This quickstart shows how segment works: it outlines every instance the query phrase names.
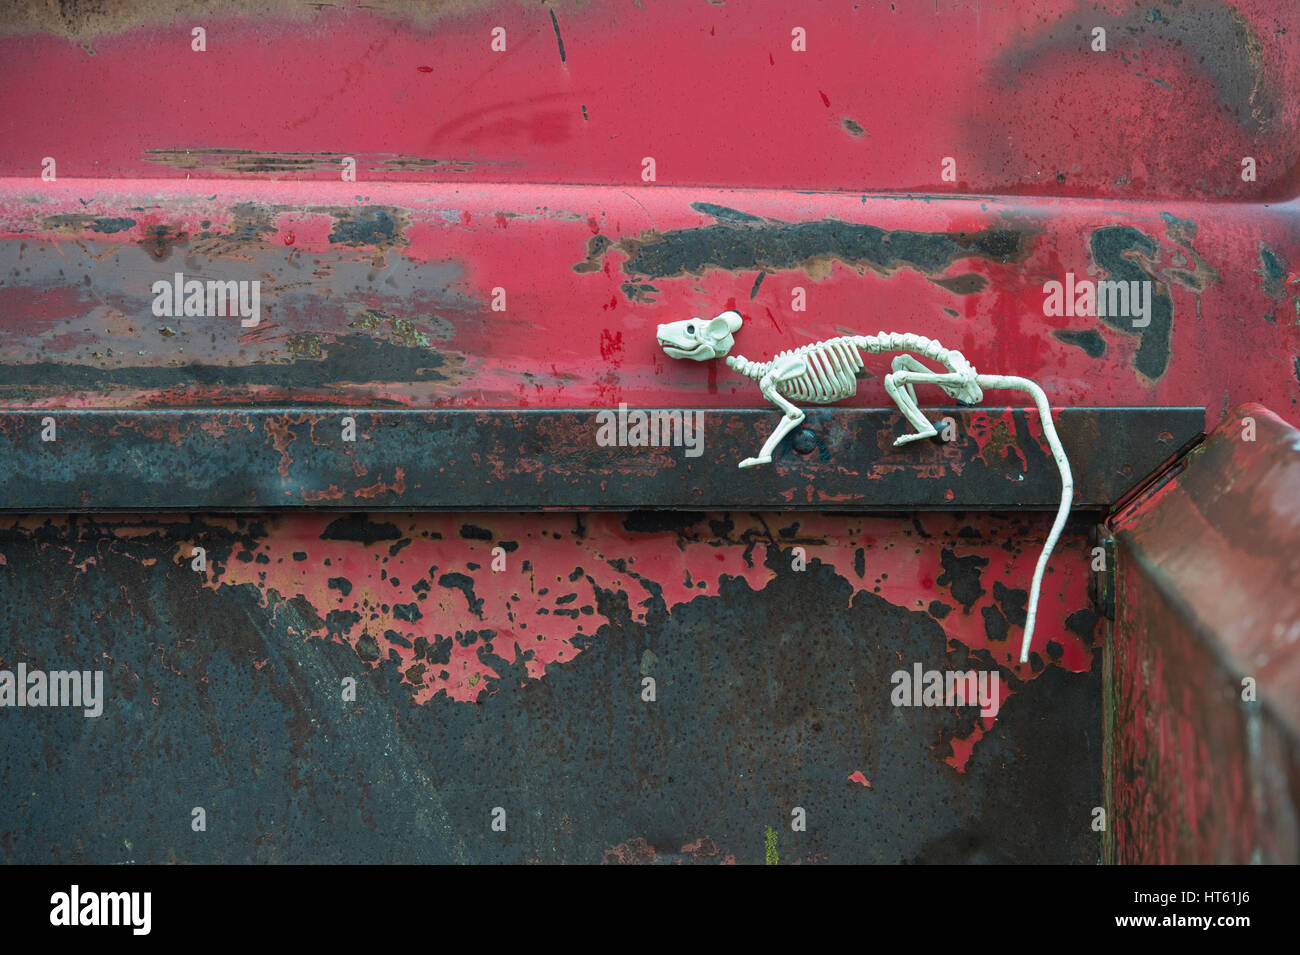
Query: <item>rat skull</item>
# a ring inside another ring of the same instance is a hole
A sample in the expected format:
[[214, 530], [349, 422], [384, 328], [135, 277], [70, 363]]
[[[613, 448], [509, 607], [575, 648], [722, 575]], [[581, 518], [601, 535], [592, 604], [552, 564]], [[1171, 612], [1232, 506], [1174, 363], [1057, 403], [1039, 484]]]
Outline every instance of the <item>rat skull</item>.
[[732, 310], [721, 313], [708, 322], [698, 318], [657, 325], [657, 342], [670, 357], [703, 361], [726, 356], [734, 343], [733, 334], [742, 326], [742, 318], [738, 312]]

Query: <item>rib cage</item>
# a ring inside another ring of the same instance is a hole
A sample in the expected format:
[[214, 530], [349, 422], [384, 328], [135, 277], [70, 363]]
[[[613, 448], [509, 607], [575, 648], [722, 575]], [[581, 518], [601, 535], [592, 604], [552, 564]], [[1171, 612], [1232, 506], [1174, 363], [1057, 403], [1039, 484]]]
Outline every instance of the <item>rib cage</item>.
[[802, 358], [806, 365], [805, 372], [795, 378], [772, 384], [777, 392], [793, 400], [811, 403], [829, 403], [853, 396], [856, 392], [856, 373], [864, 366], [860, 351], [871, 353], [908, 352], [939, 362], [951, 372], [971, 375], [974, 371], [959, 351], [946, 349], [935, 340], [909, 333], [882, 333], [874, 336], [842, 336], [780, 352], [770, 362], [754, 362], [737, 355], [726, 358], [728, 366], [754, 380], [761, 380], [791, 357]]

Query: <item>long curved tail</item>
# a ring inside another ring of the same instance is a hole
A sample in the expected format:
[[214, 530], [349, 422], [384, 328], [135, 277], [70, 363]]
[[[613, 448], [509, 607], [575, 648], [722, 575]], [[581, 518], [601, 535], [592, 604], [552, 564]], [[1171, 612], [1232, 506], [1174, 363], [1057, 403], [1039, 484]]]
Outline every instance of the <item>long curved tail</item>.
[[1073, 495], [1073, 479], [1068, 460], [1055, 429], [1050, 406], [1044, 392], [1036, 382], [1022, 377], [979, 374], [976, 379], [981, 388], [1019, 390], [1032, 395], [1039, 412], [1043, 430], [1059, 470], [1062, 483], [1062, 494], [1056, 517], [1039, 558], [1032, 582], [1020, 659], [1021, 663], [1027, 662], [1033, 636], [1042, 581], [1048, 561], [1068, 517]]

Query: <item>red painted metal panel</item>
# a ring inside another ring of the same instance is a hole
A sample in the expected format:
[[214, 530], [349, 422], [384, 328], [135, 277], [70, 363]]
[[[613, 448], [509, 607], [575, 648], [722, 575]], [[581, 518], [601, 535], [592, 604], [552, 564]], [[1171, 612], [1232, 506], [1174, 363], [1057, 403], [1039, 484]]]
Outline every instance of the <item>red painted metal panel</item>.
[[[1091, 7], [1064, 0], [1012, 3], [792, 3], [482, 2], [296, 4], [287, 0], [226, 5], [226, 11], [187, 2], [37, 6], [8, 18], [0, 52], [6, 96], [0, 176], [36, 176], [42, 156], [55, 156], [66, 177], [280, 177], [337, 180], [340, 155], [357, 156], [362, 179], [637, 184], [643, 157], [654, 156], [660, 184], [1146, 198], [1274, 199], [1296, 195], [1300, 105], [1293, 93], [1300, 68], [1300, 14], [1292, 4], [1255, 0]], [[1240, 179], [1241, 157], [1257, 159], [1257, 181]], [[192, 51], [191, 29], [207, 29], [207, 52]], [[1106, 52], [1093, 52], [1093, 29], [1106, 29]], [[492, 52], [493, 28], [505, 30], [506, 50]], [[944, 156], [957, 160], [952, 182], [940, 175]], [[797, 51], [796, 27], [806, 32], [806, 51]]]
[[1106, 649], [1109, 806], [1114, 825], [1109, 852], [1116, 861], [1152, 863], [1297, 862], [1300, 856], [1300, 657], [1300, 594], [1294, 583], [1300, 570], [1300, 433], [1262, 407], [1240, 407], [1180, 467], [1127, 506], [1113, 520], [1118, 559], [1117, 616]]
[[[1129, 204], [1120, 216], [1104, 204], [1082, 201], [964, 199], [926, 202], [846, 195], [660, 188], [302, 183], [64, 182], [42, 185], [12, 180], [0, 184], [0, 399], [24, 407], [303, 401], [421, 407], [762, 406], [758, 389], [728, 369], [668, 359], [654, 341], [655, 324], [735, 306], [746, 319], [735, 350], [754, 359], [841, 331], [864, 333], [907, 328], [959, 349], [983, 372], [1032, 376], [1063, 405], [1205, 405], [1213, 425], [1230, 404], [1260, 399], [1294, 421], [1300, 407], [1299, 203], [1268, 206]], [[177, 274], [263, 282], [262, 322], [246, 330], [237, 319], [156, 318], [152, 283]], [[1130, 319], [1045, 314], [1044, 283], [1068, 276], [1151, 281], [1150, 325], [1136, 329]], [[860, 386], [856, 403], [874, 407], [888, 402], [878, 381]], [[873, 376], [887, 372], [887, 357], [868, 359]], [[796, 288], [806, 289], [807, 311], [795, 311]], [[922, 387], [923, 401], [945, 403], [941, 392]]]

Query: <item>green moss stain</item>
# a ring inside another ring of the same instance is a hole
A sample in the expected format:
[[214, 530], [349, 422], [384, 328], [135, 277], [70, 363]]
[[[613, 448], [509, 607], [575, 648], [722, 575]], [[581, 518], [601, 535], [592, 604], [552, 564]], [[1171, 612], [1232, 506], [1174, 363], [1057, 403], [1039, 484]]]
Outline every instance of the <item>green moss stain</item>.
[[768, 825], [765, 829], [765, 865], [777, 865], [779, 860], [777, 849], [777, 831]]

